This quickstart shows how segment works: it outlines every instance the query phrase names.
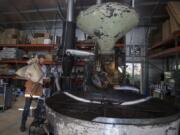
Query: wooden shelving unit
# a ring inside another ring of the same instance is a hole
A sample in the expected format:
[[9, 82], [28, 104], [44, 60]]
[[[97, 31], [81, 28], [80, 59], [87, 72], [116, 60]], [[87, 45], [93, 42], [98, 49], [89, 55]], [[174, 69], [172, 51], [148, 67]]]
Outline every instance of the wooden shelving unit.
[[149, 58], [153, 59], [164, 58], [171, 56], [178, 56], [180, 52], [180, 45], [178, 41], [180, 37], [180, 31], [175, 33], [174, 33], [171, 35], [166, 39], [154, 45], [148, 49]]
[[0, 78], [3, 79], [7, 79], [20, 80], [24, 80], [24, 79], [19, 77], [15, 75], [0, 75]]
[[153, 54], [150, 55], [150, 58], [162, 58], [170, 56], [172, 56], [177, 55], [175, 54], [180, 52], [180, 46], [178, 47], [167, 49], [166, 49], [163, 51]]
[[[46, 51], [50, 52], [55, 49], [58, 48], [58, 45], [52, 44], [0, 44], [0, 49], [5, 48], [3, 47], [10, 48], [16, 48], [21, 49], [27, 52], [32, 51], [36, 52], [37, 51]], [[2, 59], [4, 60], [0, 60], [0, 64], [10, 64], [14, 65], [23, 64], [27, 64], [27, 60], [23, 59]], [[23, 79], [21, 78], [20, 78], [15, 75], [0, 75], [0, 78], [5, 79]], [[47, 65], [52, 65], [57, 63], [55, 61], [51, 61], [47, 60], [43, 63]]]
[[[53, 49], [57, 49], [58, 47], [58, 45], [52, 44], [0, 44], [0, 49], [4, 47], [11, 48], [16, 48], [21, 49], [27, 52], [32, 51], [49, 51], [49, 52], [53, 50]], [[24, 65], [22, 64], [27, 64], [27, 60], [21, 59], [2, 59], [4, 60], [0, 60], [0, 64], [13, 64], [15, 65], [20, 64]], [[93, 43], [81, 42], [77, 42], [76, 44], [76, 48], [80, 49], [89, 50], [93, 48], [94, 48], [95, 44]], [[23, 79], [21, 78], [20, 78], [15, 75], [0, 75], [0, 78], [5, 79]], [[61, 66], [61, 63], [57, 63], [56, 61], [47, 61], [47, 60], [43, 63], [47, 65], [51, 65], [60, 64]], [[86, 63], [82, 60], [80, 61], [78, 61], [74, 63], [74, 66], [84, 66], [85, 64]], [[123, 44], [117, 43], [119, 44], [116, 44], [115, 48], [124, 48], [124, 44]]]
[[[76, 47], [79, 49], [87, 49], [87, 50], [95, 47], [95, 43], [91, 42], [82, 42], [84, 41], [80, 42], [82, 41], [76, 43]], [[117, 43], [115, 46], [115, 48], [124, 48], [125, 45], [122, 43]]]
[[9, 48], [17, 48], [21, 49], [25, 51], [50, 51], [57, 48], [58, 46], [59, 45], [51, 44], [0, 44], [0, 48], [6, 47]]
[[[0, 60], [0, 64], [27, 64], [27, 60], [21, 60], [13, 59], [9, 60], [8, 59], [4, 60]], [[46, 60], [43, 64], [48, 65], [55, 64], [55, 62], [54, 61], [50, 61]]]
[[[17, 60], [13, 59], [15, 60], [0, 60], [0, 64], [27, 64], [27, 61], [25, 60]], [[54, 61], [47, 61], [47, 60], [42, 64], [49, 65], [53, 65], [58, 64]], [[80, 62], [75, 62], [75, 64], [73, 65], [78, 66], [84, 66], [85, 62], [83, 61], [78, 61]], [[60, 65], [62, 64], [60, 63], [59, 63]]]

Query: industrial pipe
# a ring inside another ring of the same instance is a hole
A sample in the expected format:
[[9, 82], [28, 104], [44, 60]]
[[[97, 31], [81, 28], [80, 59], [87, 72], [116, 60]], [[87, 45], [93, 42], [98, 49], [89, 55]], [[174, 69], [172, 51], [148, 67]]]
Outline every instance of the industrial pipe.
[[62, 38], [63, 38], [62, 42], [63, 48], [63, 59], [62, 63], [63, 73], [62, 86], [62, 90], [64, 90], [64, 91], [68, 89], [70, 89], [70, 79], [69, 77], [71, 73], [73, 65], [73, 58], [71, 56], [67, 56], [65, 53], [66, 50], [69, 49], [73, 49], [75, 44], [75, 33], [76, 25], [74, 19], [74, 14], [75, 0], [68, 0], [67, 3], [68, 1], [67, 6], [68, 4], [67, 12], [67, 16], [66, 20], [63, 24], [63, 34]]
[[67, 15], [67, 21], [69, 22], [73, 22], [74, 20], [74, 7], [75, 1], [73, 0], [68, 0], [68, 4]]

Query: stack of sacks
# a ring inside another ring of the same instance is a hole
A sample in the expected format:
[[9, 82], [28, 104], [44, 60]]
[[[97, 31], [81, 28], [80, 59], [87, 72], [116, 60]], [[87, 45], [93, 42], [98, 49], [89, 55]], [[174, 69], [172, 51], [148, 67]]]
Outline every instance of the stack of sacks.
[[16, 71], [16, 75], [20, 76], [21, 77], [26, 80], [31, 80], [32, 82], [41, 83], [42, 85], [43, 79], [43, 73], [40, 66], [36, 63], [31, 63], [33, 64], [30, 64], [21, 68]]

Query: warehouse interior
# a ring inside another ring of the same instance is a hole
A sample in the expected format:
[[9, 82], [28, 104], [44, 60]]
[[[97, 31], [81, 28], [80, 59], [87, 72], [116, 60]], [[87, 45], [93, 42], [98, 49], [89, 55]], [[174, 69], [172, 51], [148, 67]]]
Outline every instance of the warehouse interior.
[[179, 135], [180, 113], [180, 45], [180, 0], [42, 0], [0, 0], [0, 134], [3, 135], [101, 135]]

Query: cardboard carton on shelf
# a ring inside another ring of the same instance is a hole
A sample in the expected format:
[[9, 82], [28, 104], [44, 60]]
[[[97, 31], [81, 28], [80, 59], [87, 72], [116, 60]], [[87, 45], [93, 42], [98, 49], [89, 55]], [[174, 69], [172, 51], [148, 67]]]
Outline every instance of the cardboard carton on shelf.
[[17, 44], [17, 39], [9, 38], [3, 40], [3, 44]]
[[51, 44], [51, 40], [49, 39], [44, 38], [40, 37], [39, 38], [35, 38], [31, 39], [31, 44]]
[[180, 5], [180, 2], [168, 2], [168, 7], [167, 5], [166, 9], [170, 17], [170, 23], [171, 33], [176, 33], [174, 32], [180, 31], [180, 7], [179, 9]]
[[37, 44], [37, 40], [33, 38], [32, 40], [31, 38], [31, 44]]
[[42, 37], [46, 38], [50, 38], [50, 33], [34, 33], [33, 37], [36, 38]]
[[4, 32], [5, 35], [19, 35], [19, 30], [14, 28], [9, 28], [11, 29], [6, 29]]
[[0, 93], [0, 106], [4, 106], [5, 102], [4, 104], [4, 97], [3, 93]]
[[16, 44], [18, 39], [19, 33], [20, 32], [16, 29], [7, 29], [2, 33], [1, 33], [0, 37], [1, 41], [0, 39], [0, 44]]
[[48, 39], [49, 38], [51, 37], [50, 34], [51, 33], [44, 33], [44, 37]]
[[170, 1], [172, 2], [168, 2], [167, 9], [168, 7], [169, 12], [171, 12], [171, 14], [176, 20], [179, 25], [180, 23], [180, 1]]
[[170, 20], [166, 20], [162, 25], [162, 36], [163, 40], [167, 39], [171, 33], [170, 24]]
[[180, 26], [174, 18], [175, 17], [170, 16], [170, 23], [171, 29], [171, 33], [173, 33], [177, 31], [180, 31]]
[[0, 66], [0, 73], [1, 75], [5, 75], [8, 74], [9, 66], [6, 64], [4, 64]]
[[44, 39], [44, 44], [51, 44], [51, 39]]
[[10, 44], [17, 44], [17, 39], [11, 39], [9, 40]]
[[49, 61], [53, 61], [53, 55], [51, 54], [47, 54], [45, 57], [46, 60]]
[[36, 37], [37, 43], [38, 44], [43, 44], [44, 40], [44, 38], [42, 37], [38, 37], [37, 39]]
[[19, 37], [23, 38], [21, 37], [27, 37], [27, 33], [26, 32], [21, 30], [20, 32], [19, 30]]
[[14, 34], [8, 34], [3, 36], [6, 38], [18, 38], [18, 35]]

